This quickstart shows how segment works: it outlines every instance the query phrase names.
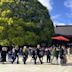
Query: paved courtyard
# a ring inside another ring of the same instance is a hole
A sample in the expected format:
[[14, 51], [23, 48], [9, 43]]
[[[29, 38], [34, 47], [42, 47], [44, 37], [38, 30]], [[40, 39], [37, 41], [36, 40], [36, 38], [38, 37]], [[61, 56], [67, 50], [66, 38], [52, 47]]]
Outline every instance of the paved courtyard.
[[[25, 65], [22, 63], [22, 58], [20, 58], [20, 64], [16, 64], [15, 62], [14, 64], [7, 63], [7, 64], [0, 64], [0, 72], [71, 72], [72, 69], [72, 62], [71, 61], [72, 61], [72, 58], [71, 59], [68, 63], [67, 65], [64, 66], [61, 66], [61, 65], [51, 65], [52, 64], [45, 63], [41, 65], [41, 64], [37, 64], [37, 65], [35, 65], [33, 64], [33, 61], [30, 62], [31, 58], [29, 57], [29, 59], [27, 60], [27, 64]], [[46, 61], [46, 58], [44, 58], [44, 62]], [[72, 57], [72, 56], [71, 56]]]

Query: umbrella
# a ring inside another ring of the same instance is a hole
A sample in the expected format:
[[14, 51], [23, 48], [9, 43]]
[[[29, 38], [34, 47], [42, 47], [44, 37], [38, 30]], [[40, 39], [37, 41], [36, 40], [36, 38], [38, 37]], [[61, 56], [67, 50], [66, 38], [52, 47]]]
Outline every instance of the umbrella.
[[63, 36], [54, 36], [56, 37], [52, 37], [52, 39], [60, 41], [68, 41], [70, 40]]
[[58, 41], [57, 45], [58, 43], [60, 46], [61, 49], [61, 45], [65, 45], [67, 44], [63, 42], [68, 42], [69, 40], [69, 39], [63, 36], [56, 36], [51, 38]]

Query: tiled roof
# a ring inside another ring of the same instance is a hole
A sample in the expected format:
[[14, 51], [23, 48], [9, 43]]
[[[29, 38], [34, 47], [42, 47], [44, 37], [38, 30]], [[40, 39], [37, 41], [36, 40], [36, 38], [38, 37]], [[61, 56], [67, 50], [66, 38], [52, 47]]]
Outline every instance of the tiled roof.
[[55, 29], [55, 33], [57, 34], [68, 35], [72, 35], [72, 25], [64, 25], [60, 26], [56, 26]]

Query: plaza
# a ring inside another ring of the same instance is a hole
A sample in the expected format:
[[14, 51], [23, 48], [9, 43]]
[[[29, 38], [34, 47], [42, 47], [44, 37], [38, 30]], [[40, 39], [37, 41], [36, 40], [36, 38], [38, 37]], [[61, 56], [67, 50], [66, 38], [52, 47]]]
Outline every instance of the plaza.
[[24, 65], [22, 61], [22, 58], [20, 56], [20, 64], [13, 63], [15, 64], [8, 63], [4, 64], [0, 64], [0, 72], [71, 72], [72, 68], [72, 57], [71, 59], [72, 55], [71, 54], [70, 59], [70, 63], [69, 61], [66, 65], [62, 66], [60, 64], [58, 65], [53, 65], [45, 62], [46, 58], [44, 57], [43, 61], [44, 63], [43, 64], [37, 63], [36, 65], [32, 63], [34, 62], [32, 60], [31, 62], [31, 57], [28, 58], [27, 62], [28, 63]]

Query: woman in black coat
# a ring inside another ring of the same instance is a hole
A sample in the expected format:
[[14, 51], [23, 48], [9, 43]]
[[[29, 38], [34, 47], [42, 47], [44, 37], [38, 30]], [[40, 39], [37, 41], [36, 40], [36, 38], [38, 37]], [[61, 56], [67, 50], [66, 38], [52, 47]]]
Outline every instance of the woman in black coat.
[[4, 62], [2, 63], [6, 62], [6, 60], [7, 48], [5, 47], [3, 47], [1, 53], [1, 62]]
[[62, 64], [66, 64], [66, 50], [64, 46], [62, 46], [62, 48], [60, 50], [60, 63]]

